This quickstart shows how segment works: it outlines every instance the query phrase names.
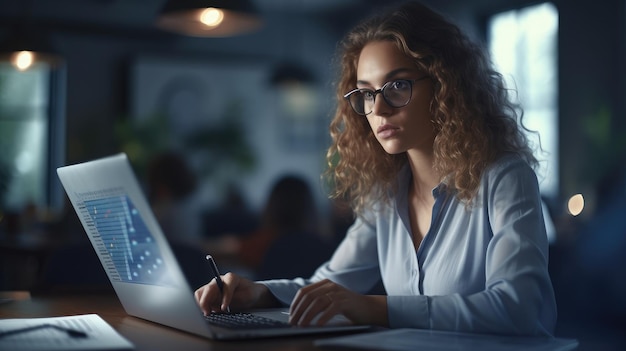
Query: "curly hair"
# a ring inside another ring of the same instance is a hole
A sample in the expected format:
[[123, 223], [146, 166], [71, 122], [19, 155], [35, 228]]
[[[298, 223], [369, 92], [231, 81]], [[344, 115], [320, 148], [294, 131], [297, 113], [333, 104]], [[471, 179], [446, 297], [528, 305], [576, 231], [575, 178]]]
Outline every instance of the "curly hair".
[[402, 53], [413, 59], [417, 68], [429, 75], [433, 83], [433, 97], [430, 108], [436, 135], [434, 142], [434, 168], [441, 179], [456, 190], [456, 197], [470, 205], [476, 193], [483, 173], [488, 165], [505, 153], [517, 153], [534, 168], [537, 163], [520, 123], [523, 115], [520, 106], [511, 102], [501, 74], [495, 71], [483, 48], [469, 40], [456, 25], [446, 20], [443, 16], [416, 2], [409, 2], [392, 11], [366, 20], [349, 32], [339, 45], [339, 78], [336, 84], [337, 108], [330, 125], [331, 145], [326, 155], [328, 167], [324, 174], [333, 188], [331, 197], [347, 198], [357, 214], [379, 201], [389, 201], [395, 190], [394, 185], [398, 171], [408, 162], [406, 153], [388, 155], [377, 141], [366, 118], [355, 113], [342, 95], [354, 88], [359, 56], [363, 47], [372, 41], [389, 41], [394, 43]]

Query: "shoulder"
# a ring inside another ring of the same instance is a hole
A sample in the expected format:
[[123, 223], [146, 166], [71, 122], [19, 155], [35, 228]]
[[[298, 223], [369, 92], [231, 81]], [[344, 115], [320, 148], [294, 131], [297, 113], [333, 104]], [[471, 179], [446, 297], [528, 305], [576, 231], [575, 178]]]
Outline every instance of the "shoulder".
[[519, 155], [511, 153], [507, 153], [502, 156], [489, 165], [485, 170], [483, 178], [483, 182], [491, 183], [498, 182], [507, 177], [515, 177], [513, 178], [536, 180], [536, 174], [532, 167]]
[[518, 202], [526, 200], [535, 200], [540, 198], [538, 181], [536, 174], [532, 167], [521, 157], [515, 154], [506, 154], [488, 166], [483, 176], [478, 194], [479, 198], [484, 201], [494, 204], [505, 202]]
[[387, 185], [381, 184], [374, 185], [370, 190], [367, 203], [363, 207], [357, 214], [364, 221], [371, 224], [380, 216], [387, 216], [390, 212], [395, 210], [398, 201], [402, 201], [403, 197], [406, 197], [406, 192], [403, 190], [407, 190], [412, 176], [408, 163], [400, 168], [395, 175], [391, 183]]

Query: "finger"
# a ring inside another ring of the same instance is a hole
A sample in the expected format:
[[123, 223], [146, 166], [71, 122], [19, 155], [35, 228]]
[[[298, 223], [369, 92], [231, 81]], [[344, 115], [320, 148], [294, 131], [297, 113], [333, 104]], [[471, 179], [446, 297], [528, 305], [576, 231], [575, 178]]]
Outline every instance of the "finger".
[[[325, 280], [302, 288], [298, 291], [290, 308], [290, 323], [295, 324], [301, 324], [302, 318], [306, 313], [313, 313], [310, 309], [320, 295], [323, 295], [328, 292], [330, 287], [334, 284], [328, 280]], [[318, 309], [320, 305], [319, 300], [316, 304]]]
[[304, 300], [308, 299], [310, 293], [315, 290], [320, 286], [325, 284], [330, 281], [326, 279], [319, 282], [311, 284], [300, 289], [298, 291], [291, 304], [290, 309], [290, 315], [301, 313], [301, 306], [308, 304]]
[[212, 312], [216, 312], [220, 311], [220, 302], [221, 300], [218, 287], [214, 279], [202, 288], [202, 293], [200, 298], [200, 302], [201, 308], [206, 315]]
[[333, 300], [328, 308], [323, 311], [317, 316], [318, 318], [316, 322], [317, 325], [325, 325], [335, 316], [340, 313], [337, 303]]
[[298, 290], [290, 307], [289, 316], [289, 322], [292, 324], [297, 324], [305, 310], [308, 306], [310, 304], [309, 300], [310, 298], [309, 294], [310, 286], [308, 286]]
[[323, 294], [317, 296], [309, 305], [305, 310], [302, 315], [302, 316], [298, 322], [298, 326], [307, 326], [313, 324], [322, 325], [324, 321], [320, 321], [320, 317], [328, 313], [332, 315], [335, 308], [332, 300], [329, 294]]
[[203, 291], [205, 287], [206, 286], [203, 286], [195, 290], [194, 295], [196, 301], [199, 306], [204, 314], [206, 314], [206, 309], [203, 305], [202, 301]]
[[223, 291], [221, 300], [221, 304], [220, 309], [225, 312], [230, 312], [230, 307], [235, 289], [238, 284], [237, 276], [229, 272], [222, 276], [223, 286]]
[[209, 284], [207, 284], [196, 290], [196, 299], [203, 313], [206, 314], [210, 313], [211, 309], [211, 307], [208, 301]]
[[203, 287], [201, 287], [199, 288], [194, 291], [194, 297], [198, 303], [199, 305], [199, 300], [202, 294], [202, 291]]

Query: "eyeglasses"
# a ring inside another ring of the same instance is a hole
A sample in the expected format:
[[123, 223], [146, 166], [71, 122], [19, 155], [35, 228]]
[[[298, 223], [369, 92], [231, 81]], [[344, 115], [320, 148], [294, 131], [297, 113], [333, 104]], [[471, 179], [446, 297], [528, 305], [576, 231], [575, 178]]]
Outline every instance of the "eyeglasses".
[[387, 82], [381, 88], [376, 90], [366, 89], [356, 89], [351, 91], [344, 95], [344, 98], [349, 101], [352, 108], [357, 114], [365, 116], [372, 112], [375, 102], [375, 98], [377, 94], [381, 94], [385, 102], [390, 106], [394, 108], [398, 108], [406, 106], [410, 102], [412, 95], [412, 87], [415, 82], [428, 78], [428, 75], [420, 78], [411, 80], [405, 79], [400, 79]]

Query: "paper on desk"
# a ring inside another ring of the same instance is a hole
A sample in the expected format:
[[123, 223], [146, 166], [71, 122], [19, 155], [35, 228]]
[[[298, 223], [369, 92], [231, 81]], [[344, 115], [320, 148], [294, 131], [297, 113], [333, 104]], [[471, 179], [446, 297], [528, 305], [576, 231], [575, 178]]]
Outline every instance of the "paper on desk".
[[578, 345], [578, 341], [574, 339], [527, 337], [513, 337], [440, 331], [413, 329], [394, 329], [379, 332], [367, 333], [316, 340], [315, 346], [327, 346], [364, 349], [368, 350], [391, 351], [412, 351], [417, 350], [440, 351], [468, 351], [472, 350], [493, 351], [559, 351], [574, 350]]
[[72, 316], [41, 318], [7, 319], [0, 320], [0, 332], [4, 332], [44, 324], [53, 324], [63, 327], [85, 332], [88, 337], [73, 338], [63, 331], [52, 328], [44, 328], [6, 336], [0, 339], [0, 350], [9, 350], [16, 351], [27, 350], [31, 351], [72, 350], [131, 350], [135, 347], [97, 314], [85, 314]]

